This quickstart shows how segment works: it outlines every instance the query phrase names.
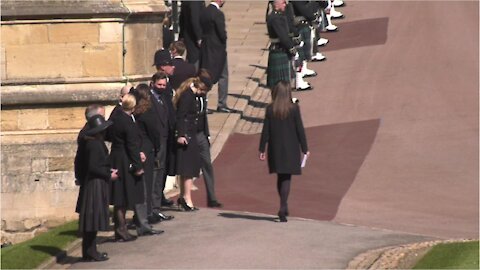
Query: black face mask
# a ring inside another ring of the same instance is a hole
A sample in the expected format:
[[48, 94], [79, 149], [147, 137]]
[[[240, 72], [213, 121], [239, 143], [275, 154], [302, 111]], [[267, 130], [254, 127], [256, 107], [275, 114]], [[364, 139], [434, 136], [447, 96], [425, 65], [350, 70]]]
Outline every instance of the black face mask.
[[165, 91], [165, 88], [159, 88], [154, 86], [153, 89], [155, 91], [158, 93], [161, 93]]

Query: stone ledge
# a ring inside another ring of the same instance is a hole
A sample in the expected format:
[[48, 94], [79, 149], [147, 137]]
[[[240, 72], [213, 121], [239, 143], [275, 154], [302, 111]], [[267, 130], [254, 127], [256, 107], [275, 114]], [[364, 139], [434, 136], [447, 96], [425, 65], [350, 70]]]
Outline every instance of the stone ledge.
[[477, 239], [451, 239], [449, 240], [439, 240], [424, 242], [401, 245], [399, 246], [387, 247], [368, 251], [358, 255], [348, 263], [347, 269], [411, 269], [417, 262], [420, 259], [435, 245], [443, 243], [466, 242], [479, 240]]
[[2, 97], [1, 102], [2, 106], [9, 105], [15, 106], [24, 105], [55, 104], [90, 102], [96, 102], [100, 101], [109, 102], [113, 102], [117, 100], [119, 90], [124, 86], [125, 82], [115, 81], [117, 82], [103, 83], [89, 83], [67, 84], [43, 85], [29, 85], [7, 86], [2, 86]]
[[134, 1], [130, 0], [123, 3], [119, 1], [105, 0], [79, 0], [75, 1], [67, 0], [45, 0], [41, 1], [25, 0], [3, 0], [1, 7], [1, 21], [26, 20], [53, 19], [104, 18], [118, 18], [125, 19], [132, 15], [137, 15], [141, 14], [150, 15], [164, 15], [168, 10], [163, 1], [151, 1], [147, 3], [144, 1]]

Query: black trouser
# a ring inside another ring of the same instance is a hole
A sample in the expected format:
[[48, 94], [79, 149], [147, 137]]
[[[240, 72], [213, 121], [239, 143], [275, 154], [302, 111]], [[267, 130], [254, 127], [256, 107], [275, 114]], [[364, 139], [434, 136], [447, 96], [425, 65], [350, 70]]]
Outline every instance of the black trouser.
[[280, 206], [279, 215], [286, 215], [288, 212], [288, 198], [290, 190], [291, 176], [291, 174], [277, 174], [277, 190], [280, 197]]
[[213, 166], [212, 166], [210, 150], [210, 144], [204, 132], [199, 132], [196, 136], [200, 152], [201, 162], [201, 168], [206, 188], [207, 194], [207, 201], [211, 202], [212, 201], [218, 201], [215, 195], [214, 178]]
[[97, 256], [98, 252], [96, 246], [96, 241], [97, 231], [93, 231], [95, 232], [83, 232], [82, 241], [82, 255], [84, 258], [88, 256], [95, 257]]
[[147, 215], [147, 201], [146, 203], [147, 195], [147, 190], [146, 185], [145, 176], [146, 175], [142, 176], [142, 180], [144, 187], [144, 202], [139, 204], [135, 204], [134, 208], [134, 212], [135, 222], [137, 233], [141, 234], [142, 233], [146, 231], [150, 231], [152, 227], [148, 224]]
[[161, 204], [164, 197], [163, 191], [165, 186], [166, 177], [167, 169], [166, 171], [167, 147], [167, 138], [162, 138], [160, 145], [160, 149], [156, 155], [155, 160], [156, 164], [155, 164], [153, 180], [152, 196], [152, 200], [151, 209], [148, 210], [148, 214], [151, 215], [153, 211], [155, 213], [159, 213], [161, 209]]
[[226, 59], [223, 67], [222, 72], [218, 81], [218, 103], [217, 107], [220, 108], [227, 108], [227, 103], [228, 91], [229, 81], [228, 60], [229, 59]]

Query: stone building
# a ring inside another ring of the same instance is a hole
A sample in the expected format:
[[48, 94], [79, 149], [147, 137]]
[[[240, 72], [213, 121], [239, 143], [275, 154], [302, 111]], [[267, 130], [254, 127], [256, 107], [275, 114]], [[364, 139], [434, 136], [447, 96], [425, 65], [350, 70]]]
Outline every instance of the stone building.
[[85, 122], [83, 109], [90, 103], [100, 103], [111, 106], [116, 102], [119, 89], [128, 81], [135, 83], [147, 80], [155, 70], [152, 66], [154, 52], [162, 46], [162, 22], [167, 10], [163, 0], [3, 0], [1, 6], [1, 195], [2, 244], [7, 241], [15, 243], [29, 238], [46, 228], [77, 217], [74, 211], [78, 190], [74, 183], [73, 163], [76, 147], [76, 135]]

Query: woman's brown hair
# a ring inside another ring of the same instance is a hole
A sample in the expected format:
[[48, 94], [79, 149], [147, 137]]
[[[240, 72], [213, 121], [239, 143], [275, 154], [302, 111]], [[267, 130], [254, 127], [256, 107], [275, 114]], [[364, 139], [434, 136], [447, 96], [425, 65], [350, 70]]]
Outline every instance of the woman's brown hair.
[[272, 89], [272, 103], [269, 105], [272, 107], [273, 117], [276, 118], [283, 119], [287, 118], [294, 105], [292, 102], [292, 99], [290, 85], [287, 81], [279, 81]]
[[150, 87], [146, 84], [139, 84], [135, 89], [135, 96], [137, 99], [137, 104], [135, 108], [134, 113], [135, 115], [139, 115], [145, 112], [150, 109], [152, 105], [150, 97]]
[[178, 102], [181, 96], [186, 90], [190, 88], [190, 86], [193, 82], [193, 86], [198, 89], [205, 89], [206, 91], [210, 91], [211, 85], [210, 79], [211, 79], [210, 75], [208, 71], [204, 69], [200, 69], [197, 77], [193, 77], [186, 80], [182, 83], [176, 91], [176, 93], [173, 99], [173, 103], [176, 108], [178, 103]]

